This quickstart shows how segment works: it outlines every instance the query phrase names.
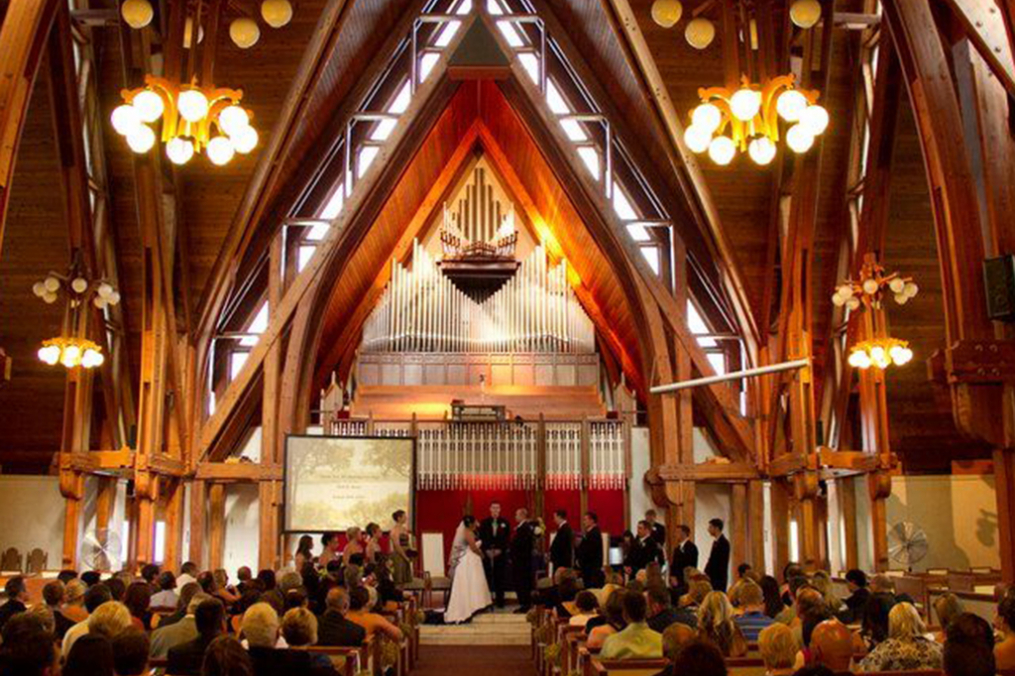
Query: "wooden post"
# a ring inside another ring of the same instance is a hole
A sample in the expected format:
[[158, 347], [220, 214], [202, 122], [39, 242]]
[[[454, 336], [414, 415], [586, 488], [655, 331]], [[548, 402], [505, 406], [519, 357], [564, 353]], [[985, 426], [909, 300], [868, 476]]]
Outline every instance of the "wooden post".
[[544, 415], [541, 411], [537, 425], [537, 436], [536, 440], [537, 448], [537, 455], [536, 462], [537, 466], [536, 479], [534, 494], [534, 509], [536, 514], [543, 515], [545, 508], [545, 480], [547, 468], [547, 457], [546, 424]]
[[209, 569], [214, 570], [223, 566], [225, 541], [225, 483], [212, 483], [208, 490], [208, 507]]
[[60, 487], [61, 493], [65, 500], [65, 511], [63, 545], [62, 567], [66, 569], [78, 569], [78, 535], [81, 525], [81, 505], [84, 495], [84, 476], [79, 472], [72, 470], [69, 466], [69, 456], [61, 453], [62, 463], [60, 478]]
[[847, 570], [858, 568], [858, 548], [856, 504], [856, 480], [850, 476], [839, 480], [839, 488], [837, 492], [839, 499], [841, 516], [843, 520], [845, 559], [844, 563]]
[[776, 577], [780, 577], [784, 568], [789, 561], [789, 495], [784, 481], [774, 479], [771, 483], [771, 499], [772, 529], [774, 549], [773, 571]]
[[731, 539], [731, 556], [734, 569], [742, 563], [747, 562], [749, 549], [748, 540], [748, 520], [747, 516], [748, 504], [746, 483], [736, 483], [732, 485], [731, 498], [731, 523], [730, 527]]
[[163, 570], [178, 572], [181, 561], [181, 553], [184, 501], [184, 483], [182, 479], [176, 479], [168, 482], [165, 504], [165, 545], [162, 566]]
[[[281, 449], [283, 433], [279, 426], [279, 401], [281, 393], [282, 344], [274, 343], [265, 356], [263, 372], [262, 403], [262, 441], [261, 464], [266, 467], [276, 467], [281, 461]], [[260, 482], [259, 489], [260, 531], [259, 536], [259, 565], [262, 569], [275, 567], [279, 558], [280, 525], [277, 498], [279, 488], [276, 481], [270, 480]], [[276, 315], [282, 298], [283, 268], [283, 234], [280, 230], [272, 240], [269, 252], [269, 270], [268, 289], [269, 323]]]
[[765, 529], [764, 488], [763, 480], [752, 480], [747, 483], [747, 512], [749, 543], [747, 560], [757, 572], [765, 572], [765, 548], [764, 533]]
[[205, 569], [204, 560], [204, 545], [206, 521], [207, 499], [207, 481], [200, 479], [195, 479], [190, 485], [190, 527], [189, 560], [197, 564], [200, 569]]

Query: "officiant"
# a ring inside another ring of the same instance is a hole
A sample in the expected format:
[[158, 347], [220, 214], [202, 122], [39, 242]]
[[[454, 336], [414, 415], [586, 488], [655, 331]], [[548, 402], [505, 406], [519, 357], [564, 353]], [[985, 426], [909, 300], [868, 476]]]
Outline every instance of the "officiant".
[[511, 529], [509, 521], [501, 516], [501, 504], [495, 501], [490, 504], [490, 515], [481, 522], [479, 530], [484, 568], [489, 586], [495, 597], [495, 603], [498, 608], [504, 607], [505, 581], [505, 574], [507, 562], [507, 555]]

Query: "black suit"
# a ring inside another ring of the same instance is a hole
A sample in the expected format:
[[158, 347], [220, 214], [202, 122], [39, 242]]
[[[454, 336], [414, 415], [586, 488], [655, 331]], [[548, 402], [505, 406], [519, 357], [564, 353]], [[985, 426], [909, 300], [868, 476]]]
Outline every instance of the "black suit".
[[595, 526], [586, 531], [577, 549], [577, 561], [582, 573], [583, 582], [586, 589], [599, 588], [604, 585], [603, 564], [603, 551], [601, 531]]
[[565, 521], [559, 528], [551, 545], [550, 552], [550, 558], [555, 570], [561, 568], [572, 568], [574, 564], [574, 532], [570, 525]]
[[633, 544], [624, 565], [631, 568], [631, 573], [635, 574], [639, 571], [647, 567], [650, 562], [658, 561], [662, 558], [661, 551], [655, 540], [650, 535], [643, 540], [636, 539]]
[[665, 552], [666, 536], [666, 527], [659, 523], [653, 523], [651, 526], [651, 535], [663, 552]]
[[[510, 536], [510, 525], [506, 518], [499, 517], [495, 520], [492, 516], [483, 520], [480, 524], [478, 538], [481, 542], [484, 568], [489, 586], [495, 594], [497, 607], [504, 607], [505, 573]], [[498, 553], [494, 555], [488, 553], [494, 550]]]
[[529, 608], [531, 604], [531, 594], [534, 582], [533, 559], [533, 552], [535, 545], [535, 525], [528, 520], [519, 524], [510, 543], [511, 566], [514, 588], [523, 609]]
[[713, 543], [707, 564], [705, 568], [704, 573], [710, 578], [713, 590], [726, 592], [727, 587], [730, 556], [730, 544], [725, 535], [721, 534]]
[[[254, 676], [277, 676], [281, 674], [288, 676], [336, 676], [336, 672], [332, 666], [326, 666], [315, 658], [320, 656], [301, 650], [282, 649], [259, 647], [249, 647], [248, 653], [254, 666]], [[169, 673], [174, 673], [170, 668]]]
[[684, 579], [684, 569], [690, 566], [697, 569], [699, 554], [698, 549], [692, 541], [688, 539], [674, 548], [671, 559], [670, 575], [677, 579], [678, 585], [682, 585], [686, 582]]
[[205, 652], [213, 637], [206, 638], [200, 636], [190, 641], [171, 647], [168, 652], [168, 657], [167, 673], [184, 676], [192, 675], [197, 676], [201, 673]]
[[318, 624], [318, 645], [325, 646], [333, 646], [354, 647], [362, 645], [366, 637], [366, 632], [363, 627], [347, 619], [340, 612], [333, 610], [328, 610], [319, 617]]

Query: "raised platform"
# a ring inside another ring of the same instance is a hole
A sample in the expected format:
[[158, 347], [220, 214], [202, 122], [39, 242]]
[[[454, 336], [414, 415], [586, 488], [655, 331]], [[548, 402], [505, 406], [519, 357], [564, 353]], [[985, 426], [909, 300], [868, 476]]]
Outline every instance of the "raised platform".
[[477, 645], [528, 646], [531, 640], [530, 626], [524, 614], [516, 614], [512, 611], [518, 606], [509, 606], [505, 609], [483, 613], [474, 617], [470, 623], [459, 625], [424, 625], [420, 627], [420, 639], [422, 645]]

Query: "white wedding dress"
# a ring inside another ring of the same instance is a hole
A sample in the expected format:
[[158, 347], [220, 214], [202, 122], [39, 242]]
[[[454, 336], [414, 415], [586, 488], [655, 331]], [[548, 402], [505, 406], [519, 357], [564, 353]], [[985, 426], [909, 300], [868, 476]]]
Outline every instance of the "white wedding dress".
[[450, 600], [444, 615], [445, 623], [457, 623], [466, 621], [479, 611], [491, 605], [492, 601], [481, 557], [470, 548], [465, 533], [465, 527], [460, 525], [456, 532], [451, 552], [450, 562], [452, 582]]

